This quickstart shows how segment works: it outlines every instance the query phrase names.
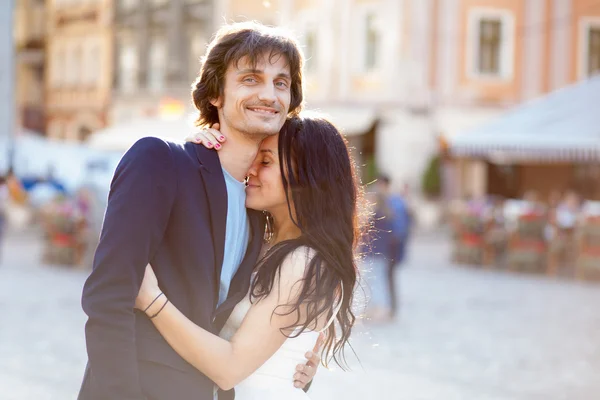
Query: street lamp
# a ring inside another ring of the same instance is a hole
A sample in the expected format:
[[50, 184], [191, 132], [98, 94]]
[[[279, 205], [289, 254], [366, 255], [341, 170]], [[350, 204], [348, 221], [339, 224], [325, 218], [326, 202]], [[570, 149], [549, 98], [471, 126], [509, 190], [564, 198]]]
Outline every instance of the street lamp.
[[[14, 138], [15, 134], [14, 129], [15, 104], [14, 89], [14, 65], [15, 61], [14, 54], [13, 28], [14, 8], [14, 0], [4, 0], [0, 2], [0, 97], [5, 103], [0, 108], [0, 139], [0, 143], [4, 142], [4, 149], [0, 149], [7, 157], [1, 156], [0, 159], [0, 168], [9, 169], [13, 167], [14, 145]], [[2, 159], [5, 164], [1, 165]]]

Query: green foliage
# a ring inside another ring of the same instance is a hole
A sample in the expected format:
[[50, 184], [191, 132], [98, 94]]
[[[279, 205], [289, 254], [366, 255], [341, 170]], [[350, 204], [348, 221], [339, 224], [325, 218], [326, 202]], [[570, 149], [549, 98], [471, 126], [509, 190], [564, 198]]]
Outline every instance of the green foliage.
[[441, 193], [441, 181], [440, 160], [439, 155], [434, 155], [430, 160], [428, 166], [423, 175], [422, 180], [422, 190], [424, 194], [430, 197], [439, 197]]

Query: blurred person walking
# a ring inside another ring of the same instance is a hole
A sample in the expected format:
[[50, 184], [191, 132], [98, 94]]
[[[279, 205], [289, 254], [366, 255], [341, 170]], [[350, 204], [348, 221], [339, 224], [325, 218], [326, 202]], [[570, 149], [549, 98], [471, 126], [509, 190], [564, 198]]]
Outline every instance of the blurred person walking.
[[367, 308], [367, 317], [375, 322], [386, 321], [396, 316], [398, 308], [397, 277], [397, 271], [404, 259], [410, 231], [410, 216], [405, 200], [399, 195], [390, 193], [390, 178], [385, 175], [380, 175], [375, 184], [374, 191], [368, 194], [370, 203], [373, 207], [370, 224], [372, 229], [370, 238], [363, 250], [363, 269], [367, 278], [369, 292], [370, 296]]
[[389, 232], [386, 269], [386, 276], [389, 293], [389, 304], [390, 316], [393, 317], [397, 314], [399, 299], [397, 291], [397, 271], [405, 260], [413, 222], [413, 216], [408, 203], [408, 197], [409, 193], [408, 185], [404, 186], [402, 194], [398, 194], [391, 192], [390, 185], [391, 181], [388, 175], [381, 175], [378, 180], [378, 191], [380, 194], [380, 201], [384, 204], [382, 209], [389, 220], [390, 234]]
[[369, 221], [370, 230], [370, 234], [362, 250], [361, 269], [367, 284], [367, 294], [366, 315], [367, 319], [376, 322], [388, 321], [392, 315], [390, 302], [391, 294], [388, 277], [388, 267], [390, 260], [390, 249], [391, 233], [392, 227], [390, 217], [391, 214], [381, 193], [376, 190], [367, 194], [367, 200], [373, 208], [371, 212], [371, 217]]

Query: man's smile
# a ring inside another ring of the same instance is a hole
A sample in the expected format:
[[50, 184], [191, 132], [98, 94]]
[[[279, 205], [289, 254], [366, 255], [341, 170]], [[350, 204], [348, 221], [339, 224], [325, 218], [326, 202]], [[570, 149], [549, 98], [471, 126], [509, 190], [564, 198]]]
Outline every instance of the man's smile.
[[267, 115], [274, 115], [279, 113], [276, 109], [268, 107], [256, 106], [252, 107], [247, 107], [248, 110], [262, 114]]

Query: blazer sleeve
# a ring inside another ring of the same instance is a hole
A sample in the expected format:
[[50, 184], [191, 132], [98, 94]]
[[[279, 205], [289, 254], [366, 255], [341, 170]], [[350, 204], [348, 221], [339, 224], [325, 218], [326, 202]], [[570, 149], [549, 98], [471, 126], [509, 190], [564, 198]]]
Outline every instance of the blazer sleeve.
[[92, 272], [83, 287], [82, 306], [88, 318], [85, 328], [88, 357], [95, 388], [100, 394], [99, 398], [127, 400], [145, 399], [140, 384], [136, 352], [134, 304], [144, 275], [145, 267], [151, 259], [164, 235], [177, 189], [177, 183], [173, 157], [169, 145], [158, 138], [145, 138], [138, 141], [124, 156], [118, 166], [112, 181], [100, 241], [95, 255]]

